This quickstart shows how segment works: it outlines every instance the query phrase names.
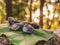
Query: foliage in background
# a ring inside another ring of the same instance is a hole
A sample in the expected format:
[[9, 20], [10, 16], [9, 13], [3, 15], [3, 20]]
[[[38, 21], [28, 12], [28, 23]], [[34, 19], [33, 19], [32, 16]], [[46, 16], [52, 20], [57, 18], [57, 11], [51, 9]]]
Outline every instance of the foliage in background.
[[26, 8], [28, 4], [27, 5], [28, 1], [29, 0], [21, 0], [21, 2], [20, 2], [17, 0], [13, 0], [12, 3], [12, 12], [13, 14], [12, 15], [16, 17], [17, 15], [18, 19], [23, 20], [27, 19], [26, 18], [26, 13], [25, 8]]
[[[0, 1], [0, 23], [4, 22], [5, 19], [7, 18], [5, 18], [6, 17], [5, 4], [3, 0]], [[5, 19], [4, 18], [5, 18]]]
[[[19, 0], [21, 1], [17, 0], [12, 0], [12, 13], [13, 17], [16, 17], [21, 20], [26, 20], [26, 17], [25, 17], [28, 12], [28, 16], [29, 15], [29, 11], [26, 11], [26, 7], [30, 8], [29, 7], [27, 3], [29, 3], [27, 2], [31, 0]], [[51, 29], [55, 30], [53, 29], [57, 30], [55, 29], [60, 29], [60, 5], [57, 4], [55, 5], [56, 9], [55, 14], [59, 15], [58, 16], [57, 18], [55, 17], [51, 20], [53, 20], [51, 26], [50, 30]], [[0, 23], [4, 22], [6, 18], [6, 10], [5, 12], [6, 8], [5, 5], [4, 0], [0, 0]], [[32, 9], [33, 10], [32, 13], [36, 12], [37, 8], [38, 10], [40, 6], [39, 1], [40, 0], [36, 0], [36, 1], [33, 6]], [[44, 18], [43, 22], [44, 20], [43, 24], [44, 22], [43, 29], [47, 29], [47, 27], [46, 23], [47, 25], [46, 21], [48, 18], [46, 20], [46, 16], [44, 16]], [[37, 12], [36, 17], [38, 14]], [[38, 19], [40, 18], [38, 17], [37, 17]], [[60, 4], [60, 3], [59, 2], [59, 4]], [[27, 13], [26, 14], [26, 12], [27, 12]], [[28, 17], [28, 19], [29, 19], [29, 18]]]

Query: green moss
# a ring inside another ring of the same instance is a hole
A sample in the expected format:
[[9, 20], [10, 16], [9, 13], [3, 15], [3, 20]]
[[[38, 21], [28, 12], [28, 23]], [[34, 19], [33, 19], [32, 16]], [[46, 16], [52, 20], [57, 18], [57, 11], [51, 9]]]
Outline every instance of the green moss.
[[21, 31], [13, 31], [9, 28], [11, 27], [6, 27], [4, 28], [0, 28], [0, 34], [6, 34], [9, 39], [16, 45], [33, 45], [39, 40], [46, 40], [46, 41], [52, 37], [53, 35], [54, 34], [48, 31], [41, 30], [35, 29], [33, 32], [33, 34], [28, 34], [24, 33]]

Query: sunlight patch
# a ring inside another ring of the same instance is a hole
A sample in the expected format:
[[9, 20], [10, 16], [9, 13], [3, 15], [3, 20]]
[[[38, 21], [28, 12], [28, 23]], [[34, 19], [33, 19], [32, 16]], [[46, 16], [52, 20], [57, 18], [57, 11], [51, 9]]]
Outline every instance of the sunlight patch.
[[13, 32], [5, 32], [7, 33], [3, 33], [9, 36], [17, 34]]
[[24, 38], [25, 37], [19, 35], [14, 38], [16, 40], [23, 40]]
[[24, 40], [20, 42], [19, 45], [34, 45], [36, 42], [37, 41], [31, 40], [32, 41], [28, 40]]

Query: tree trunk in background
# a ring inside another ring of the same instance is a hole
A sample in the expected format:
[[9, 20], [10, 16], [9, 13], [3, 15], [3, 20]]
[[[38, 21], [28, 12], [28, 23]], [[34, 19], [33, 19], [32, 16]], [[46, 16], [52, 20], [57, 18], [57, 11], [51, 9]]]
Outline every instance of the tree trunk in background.
[[60, 0], [58, 0], [58, 3], [60, 3]]
[[[52, 23], [51, 22], [49, 18], [47, 20], [47, 29], [50, 29], [51, 27], [52, 26], [48, 23]], [[49, 17], [50, 11], [48, 9], [48, 17]]]
[[[47, 29], [50, 29], [50, 27], [49, 23], [50, 21], [48, 17], [47, 20]], [[47, 2], [46, 7], [48, 12], [48, 16], [49, 18], [50, 11], [48, 9], [48, 4]]]
[[32, 4], [33, 0], [30, 0], [30, 8], [29, 9], [30, 13], [29, 22], [32, 22]]
[[40, 0], [40, 27], [42, 30], [43, 26], [43, 8], [45, 0]]
[[6, 18], [7, 20], [9, 16], [12, 16], [12, 0], [5, 0], [6, 6], [7, 18]]

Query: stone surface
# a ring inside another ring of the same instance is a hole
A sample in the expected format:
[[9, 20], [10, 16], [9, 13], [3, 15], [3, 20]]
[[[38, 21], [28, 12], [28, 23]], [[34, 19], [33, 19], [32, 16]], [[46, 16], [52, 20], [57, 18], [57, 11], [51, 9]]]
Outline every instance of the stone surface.
[[54, 35], [58, 36], [60, 39], [60, 30], [56, 30], [55, 32], [54, 30]]
[[34, 45], [60, 45], [60, 30], [55, 31], [53, 32], [54, 36], [47, 41], [43, 42], [45, 41], [39, 41]]
[[3, 35], [0, 35], [0, 45], [14, 45], [14, 44], [10, 42], [10, 41], [5, 34], [1, 34]]

